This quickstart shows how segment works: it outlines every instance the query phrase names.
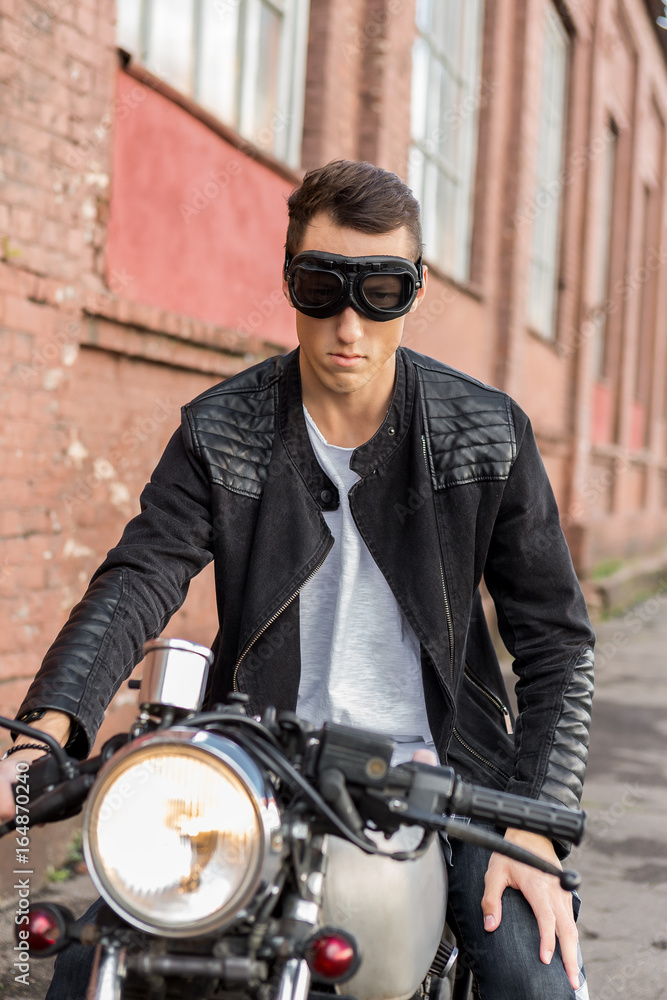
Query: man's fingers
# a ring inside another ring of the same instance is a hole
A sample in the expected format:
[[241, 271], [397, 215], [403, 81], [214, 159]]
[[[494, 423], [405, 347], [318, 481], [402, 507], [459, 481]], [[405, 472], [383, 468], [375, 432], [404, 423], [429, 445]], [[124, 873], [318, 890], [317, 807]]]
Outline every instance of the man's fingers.
[[573, 988], [578, 990], [579, 984], [578, 956], [577, 951], [578, 936], [571, 910], [571, 903], [568, 899], [562, 906], [559, 900], [555, 906], [553, 900], [547, 897], [532, 897], [526, 894], [537, 920], [540, 934], [540, 959], [545, 964], [550, 964], [555, 950], [557, 937], [560, 946], [561, 956], [566, 973]]
[[549, 906], [539, 905], [535, 905], [531, 904], [537, 920], [540, 936], [540, 959], [545, 964], [550, 964], [555, 949], [556, 939], [556, 921], [553, 912]]
[[17, 780], [17, 770], [16, 765], [21, 761], [30, 763], [35, 759], [43, 755], [42, 751], [27, 750], [18, 751], [0, 764], [0, 822], [5, 822], [15, 818], [15, 801], [12, 786]]
[[502, 894], [509, 883], [505, 872], [501, 866], [495, 864], [493, 855], [485, 875], [485, 891], [481, 902], [481, 906], [484, 917], [484, 927], [486, 931], [496, 930], [502, 920]]
[[438, 758], [434, 751], [427, 749], [421, 749], [414, 751], [412, 759], [413, 761], [420, 762], [434, 766], [438, 766]]
[[563, 964], [570, 983], [575, 990], [579, 988], [578, 938], [578, 934], [572, 914], [570, 904], [570, 912], [565, 914], [557, 921], [556, 932], [560, 946]]

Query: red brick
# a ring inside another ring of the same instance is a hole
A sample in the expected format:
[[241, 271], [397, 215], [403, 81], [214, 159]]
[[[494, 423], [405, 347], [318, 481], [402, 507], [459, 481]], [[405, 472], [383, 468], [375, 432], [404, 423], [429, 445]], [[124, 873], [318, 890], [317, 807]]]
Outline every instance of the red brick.
[[10, 233], [11, 239], [22, 243], [31, 243], [36, 242], [38, 231], [37, 219], [33, 212], [26, 208], [15, 206], [11, 210]]
[[9, 145], [20, 150], [24, 154], [42, 157], [47, 153], [50, 143], [50, 136], [44, 130], [22, 121], [15, 119], [10, 119], [10, 123], [5, 141]]
[[50, 194], [41, 187], [19, 180], [13, 180], [6, 179], [3, 185], [3, 196], [7, 203], [12, 206], [14, 210], [18, 208], [24, 209], [29, 213], [28, 220], [18, 219], [13, 215], [5, 229], [17, 238], [27, 238], [34, 239], [36, 235], [36, 223], [30, 218], [34, 213], [41, 214], [45, 212]]
[[[16, 656], [1, 656], [0, 661], [0, 676], [21, 677], [23, 679], [0, 681], [0, 698], [3, 708], [3, 714], [11, 718], [15, 716], [26, 695], [31, 679], [39, 665], [33, 670], [34, 660], [28, 662], [27, 672], [25, 665], [25, 658]], [[17, 667], [21, 670], [21, 674], [14, 673]], [[9, 745], [10, 739], [6, 738], [5, 745]]]
[[[24, 522], [18, 510], [13, 509], [11, 510], [4, 510], [0, 511], [0, 534], [3, 538], [20, 535], [24, 532]], [[2, 575], [2, 565], [0, 561], [0, 575]]]
[[32, 333], [42, 336], [48, 336], [53, 332], [56, 318], [56, 311], [49, 306], [36, 305], [30, 302], [9, 294], [6, 299], [6, 321], [7, 325], [25, 333]]

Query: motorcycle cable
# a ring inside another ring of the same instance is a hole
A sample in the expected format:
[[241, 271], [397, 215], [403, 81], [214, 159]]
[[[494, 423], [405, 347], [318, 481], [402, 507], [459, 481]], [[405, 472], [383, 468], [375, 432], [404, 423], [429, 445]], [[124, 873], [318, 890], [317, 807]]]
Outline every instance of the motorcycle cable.
[[254, 730], [278, 750], [283, 751], [274, 734], [254, 718], [234, 712], [224, 711], [210, 711], [186, 718], [182, 723], [187, 726], [207, 729], [217, 726], [230, 726], [241, 724]]
[[313, 789], [305, 778], [287, 761], [277, 759], [251, 737], [245, 734], [237, 733], [235, 737], [245, 749], [259, 757], [262, 762], [290, 785], [298, 787], [305, 795], [313, 806], [333, 824], [343, 838], [353, 843], [366, 853], [379, 855], [397, 860], [413, 860], [422, 856], [431, 844], [433, 831], [426, 831], [418, 846], [412, 850], [389, 853], [382, 851], [368, 838], [358, 835], [342, 821], [323, 798]]
[[562, 888], [568, 892], [577, 889], [581, 883], [581, 877], [576, 870], [562, 870], [534, 853], [506, 840], [499, 834], [484, 829], [479, 826], [448, 817], [438, 817], [422, 810], [410, 809], [405, 811], [406, 818], [432, 827], [435, 826], [452, 837], [465, 842], [488, 849], [558, 878]]

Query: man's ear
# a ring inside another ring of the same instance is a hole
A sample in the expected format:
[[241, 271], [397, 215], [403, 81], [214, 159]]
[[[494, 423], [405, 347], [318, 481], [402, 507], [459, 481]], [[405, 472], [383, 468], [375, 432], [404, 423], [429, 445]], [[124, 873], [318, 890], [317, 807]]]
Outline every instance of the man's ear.
[[418, 289], [416, 297], [411, 307], [410, 312], [414, 312], [418, 308], [426, 293], [428, 281], [428, 269], [426, 265], [423, 265], [422, 269], [423, 273], [423, 279], [421, 287]]
[[295, 308], [292, 302], [289, 292], [289, 288], [287, 280], [283, 276], [282, 283], [282, 288], [283, 294], [291, 308]]

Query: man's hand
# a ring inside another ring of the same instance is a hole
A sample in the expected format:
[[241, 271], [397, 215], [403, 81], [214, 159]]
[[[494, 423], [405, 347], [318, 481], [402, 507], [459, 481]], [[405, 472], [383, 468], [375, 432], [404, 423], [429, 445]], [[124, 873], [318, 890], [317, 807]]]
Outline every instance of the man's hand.
[[[574, 990], [579, 988], [577, 949], [578, 936], [573, 914], [571, 893], [562, 889], [557, 878], [495, 853], [491, 857], [485, 877], [485, 891], [482, 901], [485, 931], [494, 931], [500, 924], [502, 916], [502, 895], [505, 888], [510, 887], [519, 890], [529, 903], [537, 919], [540, 935], [540, 958], [543, 963], [550, 964], [558, 937], [565, 971]], [[549, 839], [540, 835], [508, 828], [505, 839], [540, 856], [558, 867], [562, 867]]]
[[[16, 781], [16, 764], [20, 761], [32, 761], [45, 755], [43, 750], [30, 749], [17, 751], [0, 763], [0, 822], [5, 822], [14, 818], [15, 814], [15, 805], [12, 786]], [[43, 717], [34, 724], [36, 728], [53, 736], [63, 746], [69, 737], [71, 725], [71, 719], [69, 715], [58, 711], [48, 710]], [[19, 734], [16, 740], [16, 744], [35, 742], [30, 737]]]

